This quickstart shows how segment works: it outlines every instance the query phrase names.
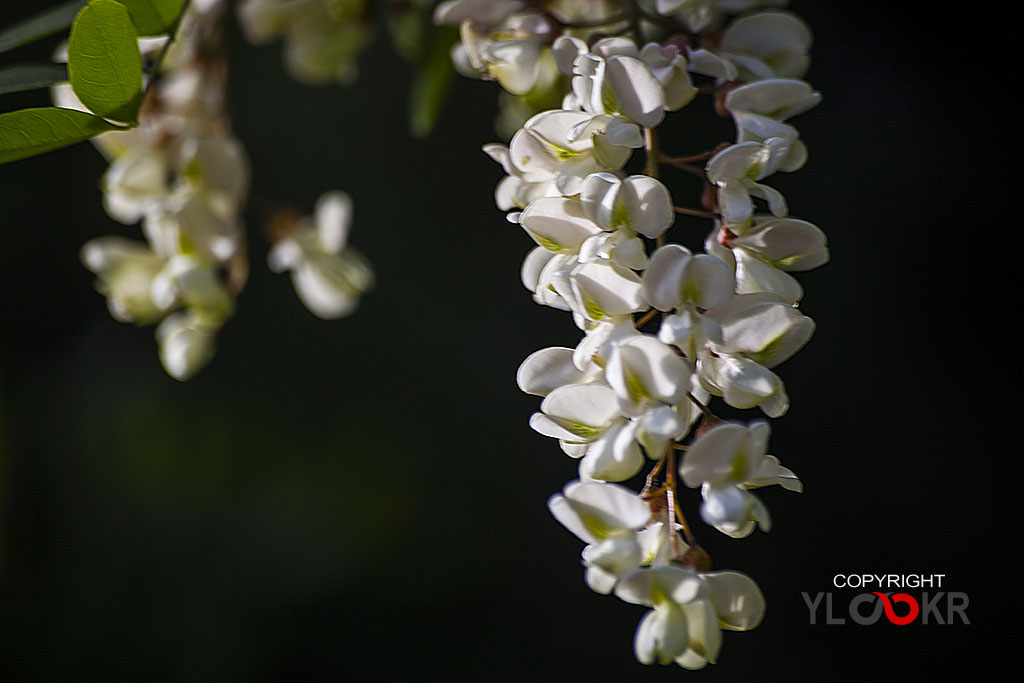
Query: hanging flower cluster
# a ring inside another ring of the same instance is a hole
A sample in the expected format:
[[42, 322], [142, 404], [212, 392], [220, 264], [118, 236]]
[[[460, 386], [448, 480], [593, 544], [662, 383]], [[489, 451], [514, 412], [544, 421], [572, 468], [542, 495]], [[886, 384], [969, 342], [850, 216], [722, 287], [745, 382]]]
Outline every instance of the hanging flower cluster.
[[[110, 217], [126, 225], [140, 224], [143, 241], [113, 235], [87, 241], [80, 252], [83, 264], [97, 276], [97, 289], [106, 296], [110, 313], [116, 320], [143, 325], [155, 324], [160, 360], [167, 373], [180, 381], [192, 377], [214, 354], [216, 333], [230, 317], [248, 276], [248, 261], [241, 215], [248, 190], [249, 167], [242, 144], [231, 133], [225, 104], [224, 19], [227, 4], [221, 0], [204, 0], [190, 3], [182, 15], [174, 37], [139, 39], [140, 53], [152, 65], [137, 128], [100, 134], [92, 141], [111, 164], [102, 179], [104, 209]], [[272, 249], [268, 263], [273, 271], [291, 270], [298, 295], [312, 312], [322, 318], [338, 318], [350, 313], [373, 279], [370, 268], [358, 253], [345, 247], [351, 208], [347, 194], [324, 195], [312, 226], [307, 218], [293, 222]], [[53, 87], [53, 98], [60, 107], [85, 110], [68, 84]], [[280, 9], [291, 18], [298, 10], [298, 3]]]
[[[235, 297], [245, 284], [247, 268], [240, 214], [248, 189], [248, 165], [242, 144], [230, 134], [224, 99], [226, 72], [219, 47], [222, 40], [220, 19], [224, 2], [193, 2], [181, 17], [176, 38], [139, 39], [143, 58], [153, 64], [137, 128], [102, 134], [92, 141], [111, 163], [102, 180], [104, 208], [110, 217], [129, 226], [140, 222], [145, 242], [112, 235], [88, 241], [81, 250], [82, 263], [98, 276], [97, 288], [106, 296], [111, 315], [119, 321], [147, 325], [157, 323], [156, 335], [161, 363], [170, 376], [183, 381], [193, 375], [213, 356], [216, 332], [233, 313]], [[69, 85], [55, 86], [52, 97], [59, 106], [83, 109]]]
[[[535, 242], [522, 267], [522, 281], [537, 303], [569, 312], [583, 336], [575, 347], [550, 347], [535, 352], [522, 363], [516, 380], [523, 391], [544, 398], [529, 425], [579, 461], [578, 477], [547, 503], [554, 517], [587, 544], [581, 556], [590, 588], [648, 608], [635, 633], [634, 648], [638, 661], [698, 668], [717, 659], [723, 629], [746, 630], [760, 623], [765, 603], [754, 581], [738, 572], [714, 570], [677, 505], [678, 482], [700, 491], [702, 520], [736, 539], [772, 525], [768, 510], [751, 489], [774, 484], [800, 492], [800, 480], [768, 452], [769, 424], [763, 417], [746, 423], [716, 417], [714, 400], [772, 418], [786, 413], [790, 402], [776, 368], [808, 342], [815, 324], [796, 307], [804, 291], [791, 273], [819, 266], [829, 259], [824, 235], [815, 225], [790, 217], [784, 196], [765, 182], [775, 173], [796, 171], [804, 165], [808, 153], [790, 119], [816, 105], [821, 97], [801, 77], [806, 73], [811, 35], [806, 23], [787, 10], [763, 9], [783, 2], [720, 0], [598, 3], [588, 16], [584, 3], [501, 3], [455, 0], [441, 4], [436, 19], [461, 22], [463, 40], [455, 55], [463, 70], [494, 79], [513, 94], [529, 89], [550, 59], [569, 84], [560, 108], [543, 111], [528, 118], [507, 143], [483, 148], [506, 171], [495, 192], [496, 205]], [[701, 93], [735, 122], [736, 138], [711, 152], [672, 156], [659, 151], [657, 130], [669, 114], [698, 100]], [[704, 177], [703, 207], [678, 206], [658, 174], [663, 164]], [[667, 241], [677, 213], [706, 217], [713, 226], [701, 235], [703, 251]], [[646, 158], [641, 174], [626, 170], [635, 150], [643, 148]], [[649, 467], [643, 488], [637, 493], [623, 485]]]
[[318, 85], [332, 82], [351, 83], [358, 75], [356, 59], [369, 42], [372, 35], [370, 20], [371, 3], [366, 0], [242, 0], [238, 6], [238, 14], [243, 31], [248, 41], [254, 44], [266, 44], [280, 38], [285, 41], [284, 56], [285, 66], [290, 75], [298, 81], [310, 85]]

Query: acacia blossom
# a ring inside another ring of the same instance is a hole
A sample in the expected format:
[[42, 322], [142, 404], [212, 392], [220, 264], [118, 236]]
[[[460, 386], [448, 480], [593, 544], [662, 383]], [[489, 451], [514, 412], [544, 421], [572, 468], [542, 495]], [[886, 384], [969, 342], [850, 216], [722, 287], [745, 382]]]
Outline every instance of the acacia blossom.
[[[816, 106], [821, 96], [804, 81], [812, 35], [804, 22], [787, 10], [761, 9], [786, 3], [751, 0], [659, 0], [653, 7], [666, 21], [649, 21], [624, 3], [610, 3], [622, 11], [556, 22], [511, 20], [472, 0], [457, 0], [438, 9], [445, 20], [473, 24], [455, 55], [515, 94], [528, 89], [536, 65], [550, 56], [565, 79], [562, 107], [528, 116], [506, 146], [495, 142], [484, 149], [506, 172], [495, 191], [495, 202], [535, 245], [524, 260], [520, 278], [537, 303], [569, 312], [581, 336], [576, 348], [552, 346], [532, 353], [519, 368], [516, 382], [523, 391], [543, 398], [529, 425], [578, 462], [578, 478], [548, 500], [553, 516], [586, 544], [582, 553], [585, 581], [594, 591], [647, 607], [635, 633], [634, 652], [638, 661], [700, 668], [716, 661], [722, 642], [720, 630], [748, 630], [761, 622], [765, 603], [754, 581], [737, 571], [714, 571], [676, 505], [679, 481], [702, 492], [701, 519], [717, 530], [737, 538], [772, 527], [767, 507], [750, 489], [773, 484], [800, 492], [800, 480], [767, 451], [769, 423], [725, 421], [714, 415], [714, 401], [778, 418], [791, 404], [776, 368], [809, 342], [814, 321], [796, 308], [804, 291], [792, 273], [816, 267], [829, 259], [824, 233], [815, 225], [790, 216], [785, 197], [764, 181], [775, 173], [799, 171], [807, 161], [807, 149], [790, 119]], [[699, 87], [711, 92], [716, 110], [735, 122], [735, 140], [707, 144], [715, 153], [672, 157], [659, 151], [655, 129], [673, 119], [671, 113], [701, 100]], [[689, 208], [657, 175], [663, 164], [698, 172], [693, 160], [703, 160], [707, 190], [703, 208]], [[669, 241], [680, 212], [706, 216], [714, 222], [687, 245]], [[541, 2], [511, 8], [538, 17], [562, 4]], [[650, 466], [644, 488], [636, 493], [623, 484]], [[625, 171], [635, 149], [646, 157], [642, 173]], [[605, 19], [624, 27], [612, 35], [598, 35]]]

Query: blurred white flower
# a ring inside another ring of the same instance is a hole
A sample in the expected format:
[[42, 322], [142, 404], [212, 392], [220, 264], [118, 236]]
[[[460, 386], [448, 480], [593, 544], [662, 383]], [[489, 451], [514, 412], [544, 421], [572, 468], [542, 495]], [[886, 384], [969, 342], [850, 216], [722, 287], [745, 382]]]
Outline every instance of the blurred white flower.
[[351, 199], [346, 193], [336, 191], [323, 194], [317, 202], [313, 218], [303, 218], [294, 231], [274, 244], [268, 255], [269, 268], [275, 272], [290, 271], [297, 294], [308, 309], [320, 318], [327, 319], [341, 318], [353, 312], [357, 306], [361, 295], [372, 286], [374, 278], [372, 269], [360, 253], [347, 245], [352, 209]]

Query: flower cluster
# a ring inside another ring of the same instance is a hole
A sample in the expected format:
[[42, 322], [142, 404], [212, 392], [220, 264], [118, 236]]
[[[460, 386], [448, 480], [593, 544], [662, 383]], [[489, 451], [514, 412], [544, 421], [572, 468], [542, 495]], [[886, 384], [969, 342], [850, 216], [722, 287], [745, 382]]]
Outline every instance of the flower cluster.
[[[565, 3], [515, 3], [498, 13], [492, 3], [456, 0], [438, 8], [439, 19], [461, 21], [464, 37], [455, 59], [516, 93], [530, 87], [548, 54], [568, 84], [560, 107], [534, 114], [504, 143], [483, 148], [507, 173], [495, 190], [496, 204], [535, 242], [522, 267], [521, 279], [537, 303], [567, 311], [583, 335], [576, 346], [542, 348], [523, 361], [516, 380], [523, 391], [544, 398], [529, 425], [579, 461], [578, 478], [548, 502], [552, 515], [584, 542], [585, 580], [595, 591], [649, 607], [635, 634], [637, 660], [697, 668], [715, 660], [721, 641], [719, 628], [744, 630], [758, 625], [765, 606], [754, 581], [736, 572], [714, 572], [676, 504], [678, 480], [702, 493], [701, 518], [732, 538], [771, 528], [767, 507], [749, 490], [774, 483], [799, 492], [800, 480], [767, 452], [770, 423], [726, 421], [713, 414], [713, 400], [778, 418], [790, 407], [784, 383], [774, 370], [810, 340], [815, 324], [796, 307], [804, 292], [791, 273], [819, 266], [829, 259], [824, 235], [815, 225], [790, 217], [783, 194], [763, 182], [775, 173], [799, 170], [808, 153], [790, 119], [816, 105], [821, 97], [802, 78], [809, 64], [810, 29], [794, 13], [761, 7], [786, 3], [726, 0], [676, 1], [604, 3], [591, 17], [558, 15]], [[669, 114], [696, 101], [701, 92], [710, 94], [716, 110], [735, 121], [736, 140], [719, 144], [715, 152], [672, 157], [659, 151], [657, 130]], [[703, 208], [678, 206], [658, 173], [666, 165], [704, 176]], [[667, 240], [678, 213], [711, 219], [712, 229], [700, 233], [703, 251]], [[641, 492], [622, 486], [652, 463]], [[642, 173], [627, 171], [634, 149], [646, 154]]]
[[[156, 326], [160, 362], [169, 375], [181, 381], [190, 378], [213, 357], [216, 334], [234, 312], [235, 300], [245, 286], [249, 266], [241, 215], [248, 191], [249, 167], [242, 144], [231, 133], [225, 103], [224, 21], [228, 4], [222, 0], [190, 2], [172, 37], [138, 39], [141, 54], [150, 67], [137, 128], [100, 134], [92, 141], [111, 164], [102, 178], [103, 203], [108, 216], [125, 225], [140, 224], [143, 241], [115, 235], [92, 239], [81, 248], [82, 263], [97, 276], [97, 289], [107, 297], [108, 310], [117, 321]], [[329, 320], [350, 314], [374, 279], [370, 267], [358, 252], [346, 246], [352, 202], [343, 192], [326, 193], [318, 203], [314, 217], [278, 222], [267, 264], [275, 272], [290, 271], [300, 300], [317, 316]], [[330, 4], [295, 1], [242, 8], [254, 22], [259, 11], [278, 12], [280, 21], [304, 22], [303, 8]], [[53, 99], [62, 108], [85, 109], [68, 84], [53, 87]], [[334, 3], [332, 11], [341, 11], [343, 4]]]
[[[224, 103], [226, 69], [216, 47], [222, 39], [220, 21], [223, 2], [192, 3], [182, 18], [175, 38], [140, 39], [140, 50], [152, 66], [138, 128], [103, 134], [93, 141], [111, 164], [102, 179], [104, 208], [110, 217], [129, 226], [141, 222], [143, 241], [112, 235], [91, 240], [80, 250], [83, 263], [98, 276], [97, 288], [107, 297], [109, 311], [116, 320], [144, 325], [158, 323], [156, 335], [161, 363], [171, 377], [187, 380], [213, 356], [216, 332], [233, 313], [235, 295], [243, 288], [247, 268], [240, 214], [248, 189], [248, 163], [240, 142], [230, 134]], [[68, 85], [55, 87], [53, 97], [60, 107], [82, 108]]]
[[356, 59], [369, 42], [372, 33], [369, 23], [367, 0], [242, 0], [238, 6], [238, 14], [244, 34], [252, 44], [265, 44], [280, 38], [284, 39], [284, 60], [287, 71], [297, 81], [310, 85], [318, 85], [332, 82], [351, 83], [358, 74]]

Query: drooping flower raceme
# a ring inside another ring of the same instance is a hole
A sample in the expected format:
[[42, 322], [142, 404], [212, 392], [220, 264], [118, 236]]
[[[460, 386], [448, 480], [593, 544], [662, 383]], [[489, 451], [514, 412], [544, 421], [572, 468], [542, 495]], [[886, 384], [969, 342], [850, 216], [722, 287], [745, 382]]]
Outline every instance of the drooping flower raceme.
[[[82, 263], [97, 276], [97, 289], [106, 296], [110, 313], [117, 321], [156, 326], [159, 359], [169, 375], [181, 381], [192, 377], [214, 356], [217, 331], [229, 320], [248, 274], [247, 251], [241, 217], [248, 191], [249, 165], [242, 145], [231, 133], [225, 105], [223, 22], [227, 5], [221, 0], [191, 3], [170, 46], [167, 38], [138, 40], [146, 59], [162, 59], [158, 74], [148, 86], [137, 129], [101, 134], [93, 142], [111, 163], [101, 181], [104, 207], [111, 218], [127, 225], [140, 224], [143, 241], [111, 236], [90, 240], [81, 250]], [[344, 193], [327, 193], [318, 203], [314, 218], [290, 222], [288, 235], [279, 235], [268, 260], [273, 271], [290, 271], [300, 298], [313, 313], [328, 320], [349, 314], [374, 280], [370, 267], [357, 251], [346, 246], [352, 203]], [[254, 0], [241, 6], [245, 29], [264, 39], [285, 32], [289, 37], [288, 62], [303, 80], [341, 77], [353, 67], [347, 56], [320, 47], [333, 41], [346, 26], [361, 21], [362, 1], [289, 0], [275, 3]], [[69, 85], [54, 87], [54, 100], [63, 107], [82, 109]]]
[[350, 83], [356, 78], [358, 71], [356, 61], [361, 51], [368, 45], [373, 29], [368, 23], [367, 0], [242, 0], [238, 5], [238, 14], [242, 30], [248, 41], [255, 44], [265, 44], [279, 38], [284, 40], [284, 60], [287, 71], [296, 80], [309, 85], [318, 85], [331, 82]]
[[[551, 514], [583, 542], [584, 580], [594, 590], [648, 608], [637, 628], [633, 646], [638, 661], [699, 668], [716, 660], [722, 644], [720, 629], [746, 630], [760, 623], [765, 603], [754, 581], [737, 571], [714, 571], [676, 501], [689, 487], [701, 490], [701, 518], [711, 527], [737, 538], [772, 527], [767, 505], [750, 490], [773, 483], [800, 492], [800, 480], [767, 451], [770, 428], [764, 418], [745, 424], [716, 417], [714, 400], [771, 418], [785, 414], [791, 402], [776, 368], [809, 342], [815, 323], [796, 307], [805, 293], [793, 274], [827, 262], [826, 237], [816, 225], [790, 216], [788, 202], [769, 182], [772, 174], [796, 172], [807, 163], [807, 149], [791, 120], [818, 104], [821, 96], [801, 79], [809, 66], [810, 29], [794, 13], [771, 8], [786, 2], [750, 0], [659, 0], [652, 8], [661, 16], [652, 21], [629, 2], [603, 2], [590, 16], [561, 14], [571, 2], [510, 3], [515, 20], [486, 3], [457, 0], [441, 4], [436, 18], [463, 25], [463, 38], [455, 62], [519, 95], [528, 90], [548, 53], [565, 80], [561, 107], [526, 116], [508, 145], [494, 143], [484, 149], [506, 172], [495, 191], [495, 202], [535, 245], [523, 261], [521, 279], [537, 303], [569, 312], [581, 338], [575, 348], [554, 346], [534, 352], [522, 363], [516, 380], [523, 391], [543, 398], [529, 425], [578, 462], [578, 478], [549, 500]], [[674, 156], [659, 150], [657, 128], [673, 120], [672, 113], [701, 100], [707, 91], [717, 112], [735, 122], [735, 139], [700, 141], [699, 152]], [[706, 189], [697, 207], [658, 176], [665, 165], [700, 174], [703, 160]], [[707, 217], [714, 225], [692, 232], [687, 245], [668, 241], [671, 232], [689, 227], [678, 214]], [[649, 467], [642, 491], [634, 492], [623, 484]], [[646, 159], [641, 173], [630, 160], [641, 147]]]
[[[224, 2], [191, 3], [169, 48], [165, 44], [168, 39], [140, 39], [140, 50], [152, 58], [164, 54], [160, 76], [149, 85], [137, 129], [100, 135], [93, 141], [111, 163], [102, 180], [104, 206], [110, 218], [128, 225], [139, 223], [145, 242], [106, 236], [89, 241], [81, 250], [82, 261], [97, 277], [97, 288], [108, 297], [108, 308], [117, 320], [143, 325], [159, 323], [156, 333], [161, 363], [170, 376], [183, 381], [193, 375], [213, 356], [216, 333], [234, 312], [234, 298], [243, 287], [247, 272], [244, 234], [240, 219], [248, 189], [249, 165], [240, 142], [230, 134], [224, 100], [224, 73], [218, 32], [212, 29], [223, 17]], [[69, 86], [61, 85], [53, 89], [54, 102], [66, 108], [83, 109]]]

